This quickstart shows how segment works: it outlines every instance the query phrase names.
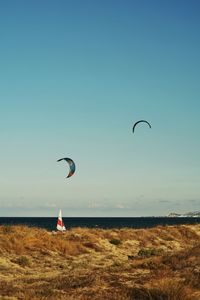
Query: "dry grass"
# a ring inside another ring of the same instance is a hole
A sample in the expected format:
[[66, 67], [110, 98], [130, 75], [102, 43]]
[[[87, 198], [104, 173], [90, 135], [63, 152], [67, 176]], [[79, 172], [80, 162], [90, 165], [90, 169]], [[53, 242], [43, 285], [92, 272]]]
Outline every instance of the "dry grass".
[[3, 250], [9, 253], [21, 254], [25, 254], [31, 251], [54, 251], [58, 252], [63, 255], [77, 255], [81, 253], [84, 253], [85, 249], [79, 241], [73, 240], [67, 240], [64, 235], [52, 235], [47, 231], [42, 229], [36, 228], [32, 229], [28, 227], [22, 226], [2, 226], [0, 229], [0, 245], [1, 253]]
[[40, 299], [59, 300], [137, 300], [195, 300], [200, 299], [200, 225], [184, 225], [180, 226], [159, 227], [148, 229], [128, 229], [128, 228], [109, 230], [100, 229], [76, 228], [69, 230], [63, 234], [54, 234], [45, 230], [23, 226], [0, 226], [0, 299], [27, 299], [36, 300]]

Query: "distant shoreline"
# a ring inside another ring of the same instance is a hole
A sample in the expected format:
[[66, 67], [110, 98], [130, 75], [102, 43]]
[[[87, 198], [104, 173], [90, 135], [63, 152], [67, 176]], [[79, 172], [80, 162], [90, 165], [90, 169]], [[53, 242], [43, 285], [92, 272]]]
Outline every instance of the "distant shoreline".
[[[65, 223], [66, 228], [73, 228], [77, 227], [88, 228], [101, 228], [105, 229], [124, 228], [151, 228], [159, 226], [178, 225], [200, 224], [200, 218], [192, 217], [109, 217], [73, 217], [63, 217], [64, 225]], [[56, 229], [57, 217], [0, 217], [0, 225], [25, 225], [30, 227], [34, 227], [43, 228], [51, 231]]]

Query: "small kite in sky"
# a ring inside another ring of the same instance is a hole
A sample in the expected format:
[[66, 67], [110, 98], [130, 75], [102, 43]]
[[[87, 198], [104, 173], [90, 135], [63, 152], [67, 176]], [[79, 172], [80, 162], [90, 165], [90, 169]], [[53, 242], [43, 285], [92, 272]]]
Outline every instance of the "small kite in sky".
[[69, 172], [66, 178], [67, 178], [71, 177], [74, 173], [76, 168], [75, 165], [74, 161], [72, 159], [68, 158], [62, 158], [56, 161], [58, 162], [64, 160], [69, 164], [70, 171]]

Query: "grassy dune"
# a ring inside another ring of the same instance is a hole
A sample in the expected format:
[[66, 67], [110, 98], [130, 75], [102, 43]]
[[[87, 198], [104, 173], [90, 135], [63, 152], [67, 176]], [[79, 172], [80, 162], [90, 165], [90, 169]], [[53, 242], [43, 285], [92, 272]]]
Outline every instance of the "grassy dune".
[[57, 234], [41, 229], [22, 226], [0, 226], [0, 299], [29, 299], [33, 300], [40, 299], [57, 300], [61, 299], [74, 300], [151, 300], [195, 300], [200, 299], [200, 225], [182, 225], [178, 226], [157, 227], [150, 229], [114, 229], [110, 230], [81, 228], [76, 228], [69, 230], [63, 234]]

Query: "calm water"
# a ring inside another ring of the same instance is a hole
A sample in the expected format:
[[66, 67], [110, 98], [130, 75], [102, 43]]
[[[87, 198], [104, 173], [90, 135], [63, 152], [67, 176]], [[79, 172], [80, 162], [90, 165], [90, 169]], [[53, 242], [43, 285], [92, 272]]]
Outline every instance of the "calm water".
[[[101, 228], [121, 228], [125, 227], [134, 228], [145, 228], [154, 227], [160, 225], [168, 225], [189, 224], [195, 224], [200, 223], [200, 218], [178, 218], [156, 217], [116, 217], [112, 218], [106, 217], [99, 218], [95, 217], [87, 218], [89, 217], [69, 217], [67, 218], [63, 218], [66, 228], [78, 227]], [[43, 228], [50, 230], [55, 230], [56, 228], [57, 218], [53, 218], [41, 217], [40, 218], [34, 217], [0, 217], [0, 225], [25, 225]]]

